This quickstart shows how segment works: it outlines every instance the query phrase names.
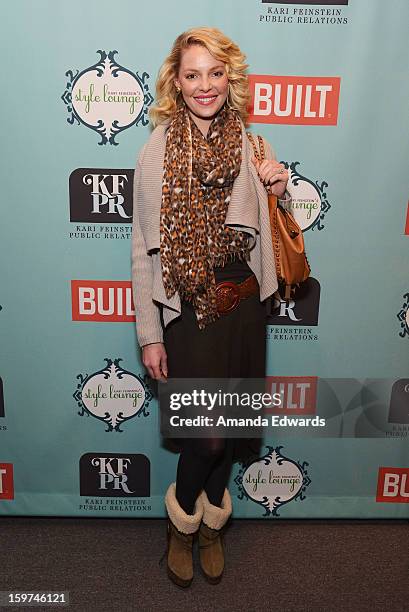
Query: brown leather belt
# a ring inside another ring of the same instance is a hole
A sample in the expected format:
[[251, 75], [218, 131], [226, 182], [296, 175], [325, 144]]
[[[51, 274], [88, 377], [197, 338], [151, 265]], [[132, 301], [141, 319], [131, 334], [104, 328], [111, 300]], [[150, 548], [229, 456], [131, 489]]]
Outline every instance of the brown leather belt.
[[238, 284], [231, 281], [225, 281], [216, 284], [216, 288], [217, 310], [219, 314], [226, 314], [234, 310], [238, 305], [241, 300], [259, 292], [259, 285], [256, 276], [253, 274], [244, 281]]

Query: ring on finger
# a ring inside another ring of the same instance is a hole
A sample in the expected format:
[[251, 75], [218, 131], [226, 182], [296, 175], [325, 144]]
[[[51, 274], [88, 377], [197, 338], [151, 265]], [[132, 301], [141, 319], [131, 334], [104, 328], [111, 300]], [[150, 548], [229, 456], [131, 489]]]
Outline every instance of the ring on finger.
[[274, 174], [268, 179], [260, 179], [264, 182], [268, 182], [277, 174], [283, 174], [285, 170], [284, 169], [280, 169], [279, 171]]

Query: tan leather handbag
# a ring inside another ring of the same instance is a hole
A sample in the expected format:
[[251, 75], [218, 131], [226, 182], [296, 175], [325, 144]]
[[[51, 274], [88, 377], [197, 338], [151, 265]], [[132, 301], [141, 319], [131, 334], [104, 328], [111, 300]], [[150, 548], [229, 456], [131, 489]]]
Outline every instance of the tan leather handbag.
[[[289, 299], [293, 285], [298, 285], [307, 279], [311, 270], [305, 252], [303, 232], [291, 213], [278, 204], [278, 197], [268, 192], [268, 200], [270, 224], [271, 228], [273, 248], [275, 258], [277, 278], [279, 282], [285, 284], [285, 299]], [[254, 150], [255, 158], [260, 162], [265, 159], [265, 152], [262, 137], [258, 135], [259, 148], [257, 148], [253, 135], [248, 132], [247, 134]]]

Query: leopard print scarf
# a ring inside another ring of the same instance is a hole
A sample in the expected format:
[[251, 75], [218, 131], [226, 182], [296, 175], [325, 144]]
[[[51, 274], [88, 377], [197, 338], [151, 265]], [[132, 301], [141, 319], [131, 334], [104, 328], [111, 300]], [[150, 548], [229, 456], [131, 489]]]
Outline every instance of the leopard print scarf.
[[236, 112], [224, 106], [213, 120], [205, 138], [190, 116], [185, 104], [174, 115], [167, 132], [163, 174], [160, 231], [160, 254], [164, 287], [168, 299], [178, 290], [181, 299], [191, 302], [194, 308], [199, 328], [203, 329], [207, 324], [218, 318], [215, 289], [216, 285], [213, 266], [222, 266], [235, 259], [245, 261], [249, 259], [248, 247], [249, 235], [224, 225], [233, 184], [240, 170], [242, 155], [242, 130], [240, 118]]

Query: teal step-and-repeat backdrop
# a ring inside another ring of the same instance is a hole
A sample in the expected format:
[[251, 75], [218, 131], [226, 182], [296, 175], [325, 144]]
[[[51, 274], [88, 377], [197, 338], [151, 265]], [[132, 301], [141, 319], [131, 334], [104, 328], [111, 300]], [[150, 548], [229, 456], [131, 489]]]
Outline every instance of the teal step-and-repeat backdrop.
[[[154, 101], [156, 75], [177, 34], [193, 26], [217, 26], [238, 43], [247, 56], [252, 97], [251, 131], [263, 134], [289, 169], [293, 211], [303, 229], [313, 277], [287, 301], [277, 294], [268, 304], [268, 376], [285, 401], [276, 414], [279, 424], [264, 441], [259, 455], [233, 467], [230, 483], [236, 517], [328, 518], [357, 517], [400, 518], [409, 516], [409, 366], [409, 233], [408, 202], [409, 95], [407, 33], [409, 6], [406, 0], [293, 1], [235, 0], [201, 3], [88, 0], [71, 2], [18, 0], [3, 7], [1, 25], [2, 66], [1, 265], [0, 318], [1, 331], [0, 394], [0, 515], [40, 515], [165, 517], [164, 492], [175, 477], [178, 455], [163, 445], [158, 428], [158, 405], [141, 361], [136, 341], [130, 271], [133, 172], [139, 150], [150, 134], [147, 111]], [[327, 427], [281, 427], [289, 419], [313, 418], [324, 414]]]

